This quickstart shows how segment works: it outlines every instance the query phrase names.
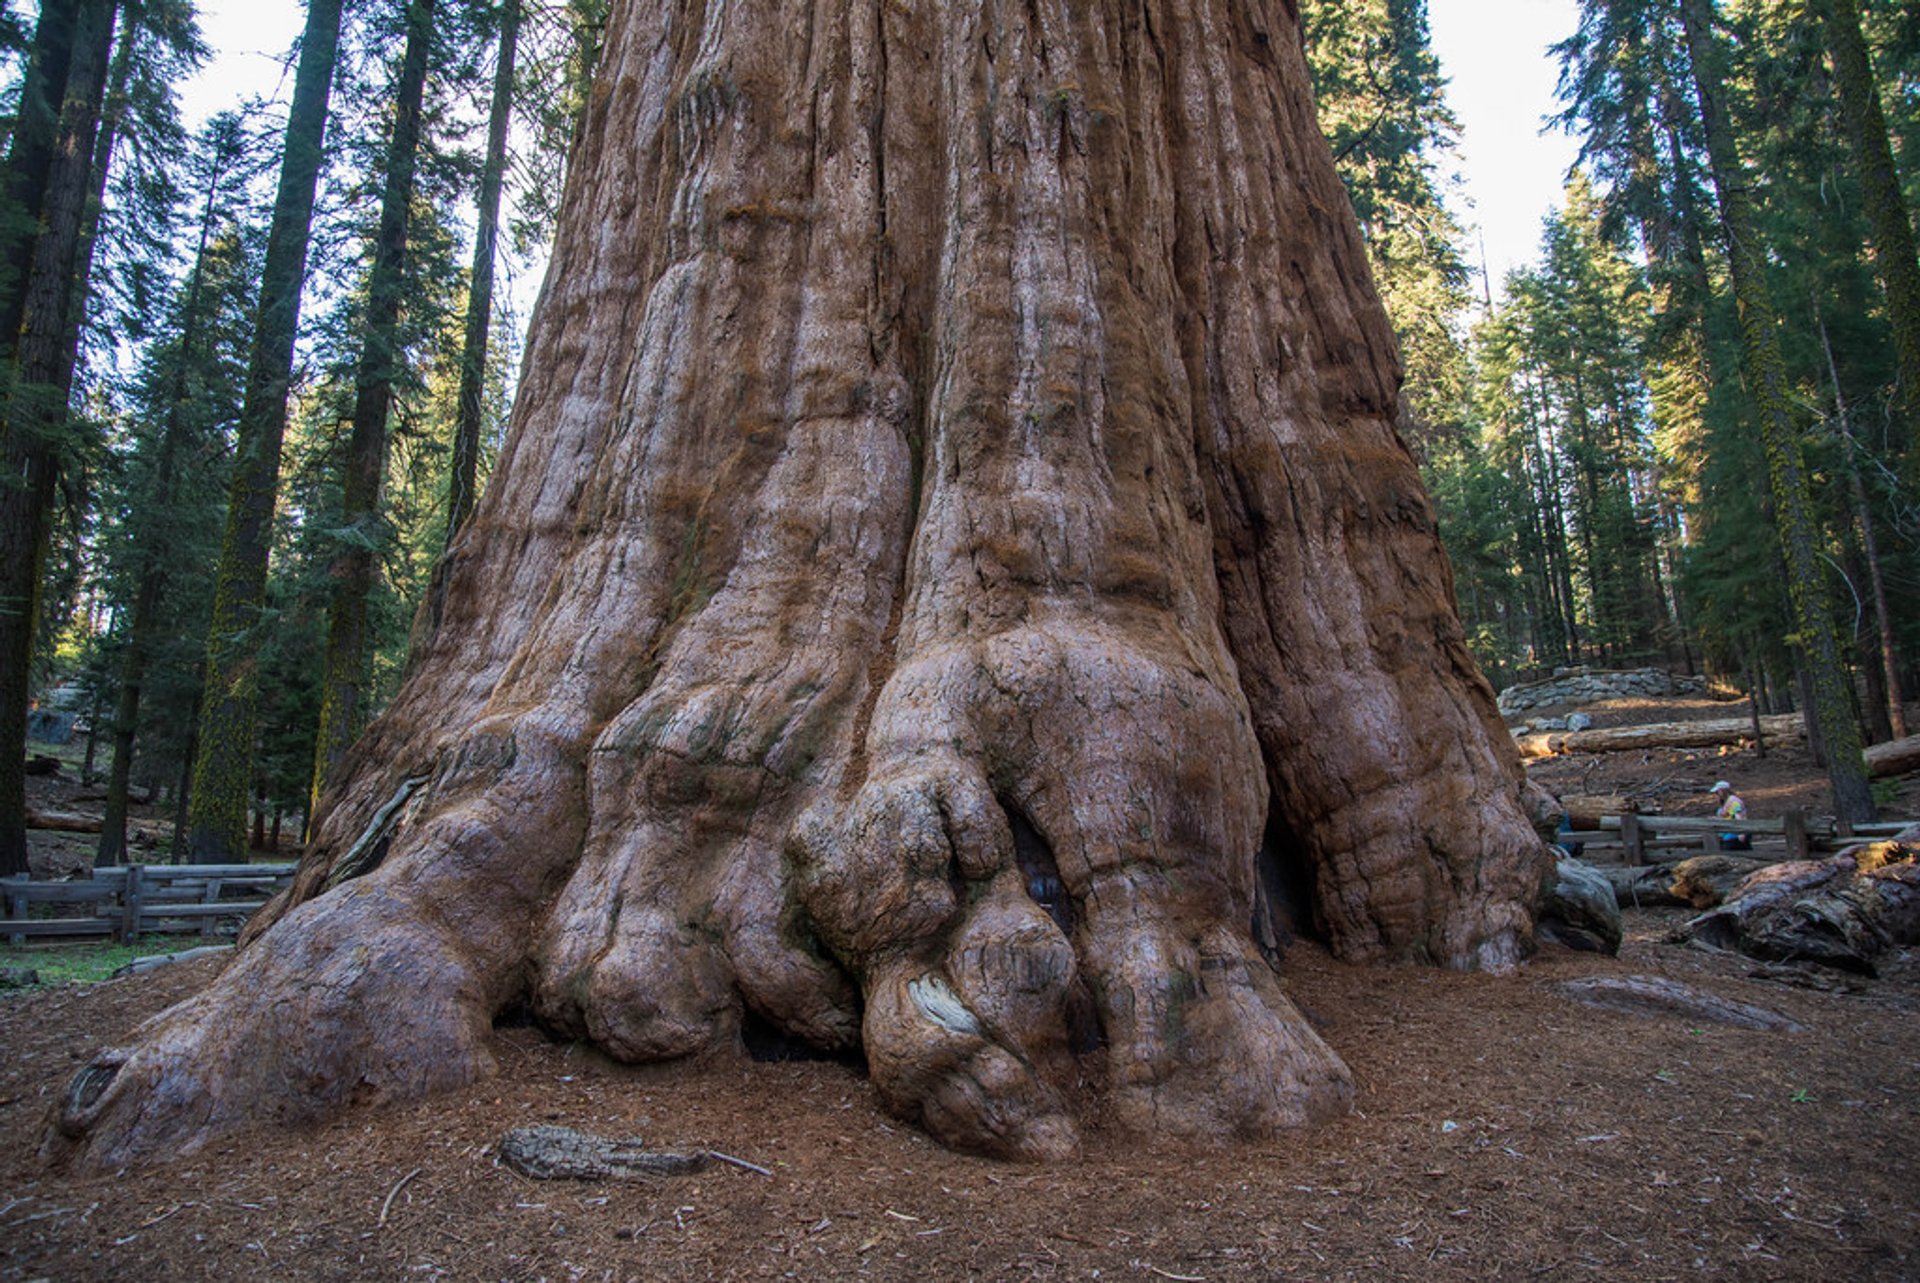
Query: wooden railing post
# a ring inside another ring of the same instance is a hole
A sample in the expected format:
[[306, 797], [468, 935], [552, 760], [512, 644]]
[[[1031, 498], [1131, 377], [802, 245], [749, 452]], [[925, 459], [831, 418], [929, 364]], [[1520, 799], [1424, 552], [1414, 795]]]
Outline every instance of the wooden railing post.
[[1805, 860], [1810, 858], [1811, 850], [1806, 813], [1795, 808], [1783, 814], [1783, 827], [1788, 857], [1795, 860]]
[[126, 877], [118, 931], [115, 936], [119, 943], [131, 943], [138, 937], [143, 896], [143, 865], [136, 863], [126, 866]]
[[1645, 864], [1643, 841], [1639, 817], [1632, 813], [1625, 813], [1620, 816], [1620, 830], [1624, 851], [1626, 864], [1631, 867], [1638, 867]]
[[[7, 918], [14, 920], [25, 920], [29, 915], [29, 901], [23, 892], [9, 885], [5, 892]], [[9, 937], [10, 944], [17, 946], [24, 945], [26, 937], [21, 933], [13, 933]]]

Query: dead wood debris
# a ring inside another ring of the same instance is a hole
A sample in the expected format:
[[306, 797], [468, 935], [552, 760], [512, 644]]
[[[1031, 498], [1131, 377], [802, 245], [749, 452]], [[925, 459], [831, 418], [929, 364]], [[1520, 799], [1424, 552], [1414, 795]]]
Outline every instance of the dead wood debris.
[[1762, 1031], [1803, 1032], [1805, 1027], [1784, 1015], [1759, 1006], [1727, 999], [1683, 983], [1652, 976], [1599, 976], [1569, 981], [1553, 986], [1557, 992], [1584, 1005], [1637, 1015], [1682, 1016], [1692, 1022], [1717, 1024]]
[[540, 1125], [512, 1129], [500, 1140], [499, 1159], [513, 1171], [535, 1180], [572, 1179], [576, 1180], [635, 1179], [689, 1175], [705, 1170], [713, 1160], [707, 1151], [676, 1152], [646, 1150], [642, 1138], [611, 1139], [560, 1126]]

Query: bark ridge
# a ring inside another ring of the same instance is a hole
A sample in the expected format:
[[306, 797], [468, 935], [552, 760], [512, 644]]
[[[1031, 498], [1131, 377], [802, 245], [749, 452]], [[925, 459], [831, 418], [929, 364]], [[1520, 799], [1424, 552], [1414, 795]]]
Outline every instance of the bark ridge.
[[[954, 5], [717, 0], [616, 6], [508, 441], [488, 491], [448, 555], [445, 599], [397, 700], [345, 760], [297, 885], [213, 990], [161, 1017], [64, 1116], [63, 1131], [93, 1164], [169, 1151], [254, 1119], [316, 1117], [358, 1100], [406, 1099], [486, 1073], [491, 1016], [523, 1000], [546, 1026], [636, 1061], [731, 1049], [750, 1020], [824, 1049], [862, 1049], [883, 1098], [949, 1144], [1029, 1159], [1072, 1154], [1091, 1092], [1116, 1126], [1189, 1135], [1262, 1135], [1345, 1109], [1350, 1071], [1292, 1006], [1250, 932], [1277, 884], [1310, 882], [1315, 922], [1343, 957], [1505, 967], [1524, 951], [1546, 851], [1523, 814], [1514, 750], [1465, 647], [1430, 506], [1394, 426], [1399, 372], [1351, 215], [1314, 118], [1292, 5], [1219, 1]], [[348, 851], [361, 875], [328, 883]]]

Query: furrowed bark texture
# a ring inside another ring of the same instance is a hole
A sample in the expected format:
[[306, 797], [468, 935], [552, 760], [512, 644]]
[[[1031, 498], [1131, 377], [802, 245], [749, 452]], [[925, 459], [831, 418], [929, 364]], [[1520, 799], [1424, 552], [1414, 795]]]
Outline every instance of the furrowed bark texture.
[[95, 1165], [169, 1153], [252, 1119], [315, 1117], [353, 1100], [407, 1098], [486, 1071], [488, 1018], [523, 997], [547, 1025], [636, 1061], [730, 1048], [749, 1017], [823, 1048], [861, 1048], [888, 1103], [950, 1144], [1035, 1159], [1072, 1153], [1082, 1078], [1126, 1127], [1196, 1135], [1263, 1134], [1344, 1109], [1351, 1076], [1288, 1001], [1249, 933], [1267, 879], [1311, 869], [1318, 922], [1343, 956], [1499, 967], [1524, 949], [1545, 855], [1521, 810], [1514, 754], [1463, 644], [1429, 506], [1392, 424], [1399, 376], [1347, 203], [1315, 124], [1291, 6], [1210, 1], [1012, 5], [807, 4], [761, 0], [616, 10], [510, 435], [489, 490], [452, 550], [444, 612], [395, 703], [348, 757], [313, 850], [264, 947], [246, 949], [217, 985], [75, 1079], [58, 1142]]

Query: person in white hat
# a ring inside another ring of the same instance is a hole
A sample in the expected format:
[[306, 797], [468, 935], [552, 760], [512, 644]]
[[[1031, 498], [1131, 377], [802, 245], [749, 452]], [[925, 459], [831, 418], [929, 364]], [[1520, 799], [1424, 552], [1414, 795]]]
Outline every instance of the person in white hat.
[[[1740, 821], [1747, 820], [1747, 811], [1744, 801], [1734, 792], [1729, 781], [1722, 780], [1716, 782], [1710, 791], [1719, 801], [1716, 818]], [[1751, 836], [1744, 833], [1721, 833], [1720, 837], [1722, 849], [1735, 850], [1751, 850]]]

